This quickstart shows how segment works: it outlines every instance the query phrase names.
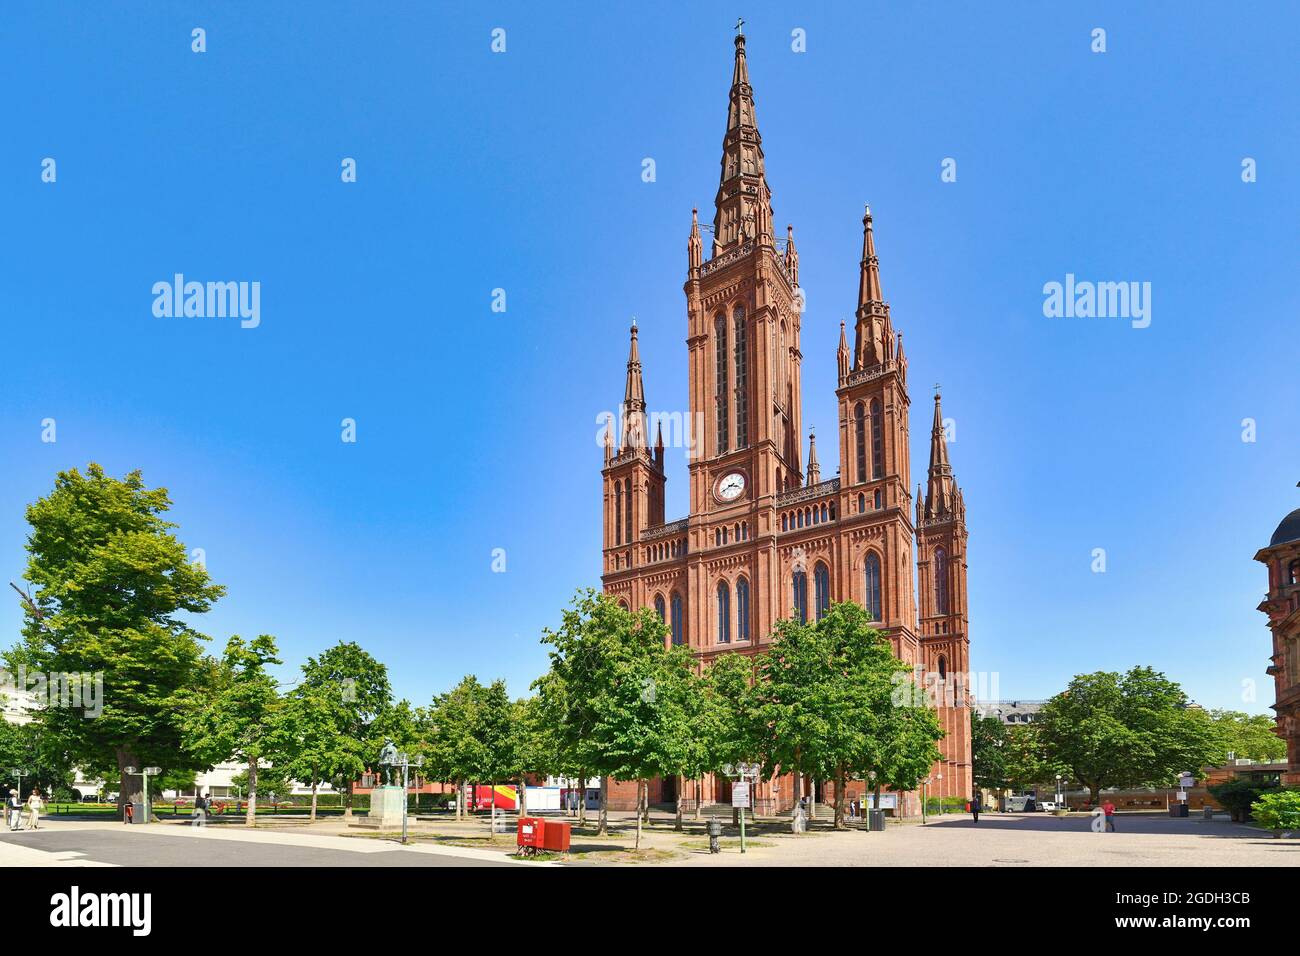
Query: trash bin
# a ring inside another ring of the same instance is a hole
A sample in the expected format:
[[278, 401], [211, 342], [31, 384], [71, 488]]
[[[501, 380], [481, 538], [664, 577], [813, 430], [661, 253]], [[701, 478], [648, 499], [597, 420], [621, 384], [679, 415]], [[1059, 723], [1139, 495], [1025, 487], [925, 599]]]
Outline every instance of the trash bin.
[[1202, 811], [1203, 813], [1203, 819], [1207, 821], [1213, 820], [1214, 814], [1214, 808], [1210, 806], [1204, 806]]
[[132, 802], [132, 814], [131, 821], [134, 825], [148, 823], [145, 808], [144, 802]]
[[1188, 817], [1189, 813], [1187, 804], [1183, 802], [1179, 802], [1171, 805], [1169, 808], [1169, 816], [1173, 818], [1184, 817]]
[[707, 828], [709, 839], [709, 849], [711, 854], [715, 854], [720, 853], [720, 846], [719, 841], [722, 831], [722, 825], [717, 819], [710, 819], [707, 824]]
[[885, 811], [882, 809], [869, 809], [869, 831], [884, 831], [885, 827]]

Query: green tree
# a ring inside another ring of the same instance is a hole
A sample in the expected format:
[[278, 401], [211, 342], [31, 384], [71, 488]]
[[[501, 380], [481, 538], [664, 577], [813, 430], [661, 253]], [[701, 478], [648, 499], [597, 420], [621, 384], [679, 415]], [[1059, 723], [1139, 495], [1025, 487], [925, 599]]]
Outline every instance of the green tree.
[[1218, 741], [1217, 752], [1212, 760], [1215, 765], [1226, 763], [1230, 754], [1237, 759], [1246, 759], [1262, 763], [1284, 760], [1287, 752], [1285, 740], [1277, 735], [1275, 717], [1264, 714], [1251, 715], [1243, 712], [1216, 709], [1208, 712]]
[[1091, 803], [1096, 804], [1102, 787], [1168, 785], [1183, 771], [1194, 771], [1213, 759], [1216, 748], [1215, 732], [1207, 713], [1191, 704], [1179, 685], [1149, 667], [1135, 667], [1124, 674], [1101, 672], [1076, 676], [1065, 691], [1049, 700], [1040, 711], [1039, 724], [1048, 760], [1066, 767], [1090, 789]]
[[435, 698], [429, 710], [427, 729], [429, 736], [425, 744], [430, 774], [438, 779], [452, 781], [457, 785], [457, 819], [461, 818], [465, 801], [465, 785], [478, 779], [479, 772], [488, 762], [483, 740], [479, 736], [482, 726], [482, 712], [487, 703], [487, 690], [474, 675], [467, 675], [451, 690]]
[[331, 702], [331, 712], [337, 717], [337, 734], [332, 751], [331, 778], [340, 785], [344, 793], [345, 819], [352, 817], [355, 782], [377, 758], [382, 737], [377, 739], [371, 726], [391, 704], [392, 692], [386, 667], [354, 642], [340, 642], [303, 664], [299, 690], [313, 693]]
[[1006, 729], [1003, 751], [1003, 763], [1008, 788], [1019, 791], [1028, 790], [1054, 777], [1056, 773], [1068, 773], [1070, 768], [1050, 761], [1038, 726], [1034, 724], [1017, 724]]
[[[708, 773], [719, 773], [726, 767], [746, 763], [759, 764], [763, 736], [759, 729], [754, 688], [756, 659], [745, 654], [723, 654], [713, 660], [698, 685], [698, 732], [693, 735], [683, 775], [695, 781], [695, 819], [701, 818], [702, 778]], [[681, 829], [682, 794], [679, 787], [675, 828]]]
[[936, 717], [919, 694], [898, 692], [902, 684], [910, 684], [910, 669], [894, 656], [887, 640], [872, 625], [869, 614], [853, 601], [836, 604], [815, 624], [786, 619], [777, 623], [771, 648], [757, 659], [758, 678], [753, 689], [764, 771], [793, 770], [798, 788], [804, 774], [836, 781], [835, 827], [844, 828], [846, 782], [852, 777], [875, 775], [875, 785], [911, 790], [939, 755], [935, 742], [941, 735]]
[[189, 562], [185, 547], [171, 531], [177, 526], [164, 518], [172, 503], [165, 488], [147, 489], [138, 470], [120, 480], [107, 476], [98, 464], [89, 465], [84, 475], [76, 469], [58, 473], [53, 492], [29, 506], [25, 515], [31, 527], [24, 578], [38, 589], [26, 606], [22, 644], [9, 655], [10, 664], [46, 674], [104, 674], [103, 712], [94, 720], [72, 707], [46, 707], [35, 716], [73, 761], [80, 765], [114, 767], [119, 775], [119, 805], [137, 783], [123, 772], [126, 766], [200, 764], [183, 751], [179, 699], [207, 677], [199, 641], [205, 638], [179, 615], [205, 613], [225, 590], [211, 582], [202, 564]]
[[313, 823], [317, 818], [319, 788], [324, 782], [332, 781], [351, 766], [351, 750], [340, 729], [344, 722], [338, 711], [341, 701], [314, 688], [299, 687], [286, 698], [280, 717], [284, 746], [287, 756], [283, 769], [295, 779], [311, 787], [310, 819]]
[[246, 763], [248, 795], [246, 822], [251, 827], [255, 822], [259, 769], [288, 755], [293, 739], [287, 739], [282, 718], [283, 703], [268, 667], [279, 664], [274, 638], [262, 634], [249, 643], [237, 635], [230, 638], [221, 660], [220, 677], [215, 692], [190, 693], [183, 709], [190, 751], [203, 756], [209, 766], [236, 757]]
[[1006, 763], [1007, 727], [998, 717], [982, 716], [977, 709], [971, 708], [971, 742], [973, 783], [978, 788], [999, 792], [1009, 787], [1008, 773]]
[[[614, 762], [606, 749], [609, 733], [600, 733], [600, 712], [607, 696], [613, 693], [620, 648], [636, 639], [631, 634], [635, 627], [634, 616], [607, 597], [587, 588], [576, 595], [573, 604], [563, 612], [559, 630], [545, 629], [542, 642], [551, 646], [549, 672], [533, 685], [546, 699], [546, 707], [556, 721], [556, 739], [562, 764], [575, 769], [580, 788], [592, 773], [600, 776], [599, 834], [608, 833], [607, 797], [610, 768]], [[585, 822], [585, 801], [580, 801], [582, 818]]]
[[34, 786], [46, 794], [71, 788], [74, 777], [71, 762], [59, 742], [41, 722], [19, 724], [0, 720], [0, 777], [6, 784], [0, 797], [7, 795], [8, 789], [18, 787], [19, 780], [10, 772], [16, 769], [23, 772], [20, 795], [24, 800]]

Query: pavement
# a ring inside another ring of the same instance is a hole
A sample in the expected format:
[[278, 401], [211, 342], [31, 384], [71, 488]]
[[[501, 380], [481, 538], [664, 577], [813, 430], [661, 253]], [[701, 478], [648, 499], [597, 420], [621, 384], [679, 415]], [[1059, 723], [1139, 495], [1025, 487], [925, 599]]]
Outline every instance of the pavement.
[[[792, 835], [785, 820], [763, 820], [749, 827], [748, 853], [740, 855], [736, 831], [726, 826], [722, 854], [709, 854], [703, 821], [686, 820], [686, 833], [673, 832], [671, 815], [655, 814], [643, 834], [642, 852], [631, 852], [634, 825], [628, 815], [611, 815], [611, 835], [604, 837], [574, 832], [572, 857], [564, 862], [518, 862], [511, 855], [513, 841], [507, 835], [490, 842], [486, 819], [423, 822], [412, 829], [421, 841], [405, 846], [332, 820], [310, 825], [301, 820], [250, 829], [225, 823], [204, 828], [167, 822], [132, 827], [113, 821], [49, 818], [38, 831], [0, 832], [0, 866], [175, 866], [180, 867], [267, 866], [510, 866], [596, 865], [755, 866], [1108, 866], [1137, 867], [1300, 866], [1300, 835], [1280, 840], [1261, 830], [1226, 820], [1176, 819], [1161, 814], [1119, 813], [1115, 833], [1093, 833], [1089, 815], [1056, 816], [1039, 814], [984, 814], [976, 825], [967, 814], [932, 818], [928, 824], [891, 822], [883, 832], [833, 831], [822, 821], [809, 834]], [[428, 842], [437, 839], [483, 844], [469, 847]]]
[[515, 861], [505, 852], [465, 847], [402, 845], [390, 840], [336, 835], [324, 832], [294, 832], [277, 829], [245, 829], [222, 825], [198, 828], [183, 824], [157, 823], [146, 826], [128, 826], [116, 821], [80, 821], [53, 819], [34, 831], [0, 831], [0, 866], [173, 866], [180, 867], [265, 866], [313, 867], [320, 866], [545, 866], [551, 864]]

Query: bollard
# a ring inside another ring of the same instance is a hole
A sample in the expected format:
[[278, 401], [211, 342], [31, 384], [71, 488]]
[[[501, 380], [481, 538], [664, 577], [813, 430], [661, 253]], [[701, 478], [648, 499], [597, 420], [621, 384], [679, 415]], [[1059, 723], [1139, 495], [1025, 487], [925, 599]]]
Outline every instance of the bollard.
[[711, 819], [708, 823], [709, 847], [710, 854], [716, 854], [720, 853], [719, 839], [722, 831], [722, 826], [720, 822], [715, 819]]

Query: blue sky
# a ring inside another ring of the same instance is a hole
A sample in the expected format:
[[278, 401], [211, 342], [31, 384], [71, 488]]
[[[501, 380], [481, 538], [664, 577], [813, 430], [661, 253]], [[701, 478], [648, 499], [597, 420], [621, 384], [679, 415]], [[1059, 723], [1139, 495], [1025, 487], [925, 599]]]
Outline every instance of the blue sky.
[[[940, 381], [957, 437], [950, 454], [968, 505], [973, 666], [998, 673], [1003, 698], [1048, 697], [1077, 672], [1151, 664], [1178, 678], [1202, 704], [1265, 711], [1272, 697], [1257, 550], [1300, 499], [1296, 263], [1299, 202], [1294, 9], [1277, 3], [1217, 18], [1172, 4], [838, 4], [806, 10], [755, 1], [736, 5], [586, 5], [549, 13], [539, 4], [345, 4], [178, 3], [147, 12], [135, 4], [11, 3], [0, 52], [6, 119], [1, 163], [0, 577], [17, 580], [25, 563], [23, 506], [50, 489], [56, 471], [94, 461], [171, 489], [182, 536], [230, 593], [200, 625], [211, 635], [274, 633], [291, 669], [338, 639], [357, 640], [390, 665], [397, 691], [421, 704], [466, 673], [505, 678], [517, 694], [546, 666], [538, 638], [579, 586], [598, 583], [600, 483], [595, 417], [621, 400], [629, 317], [638, 316], [650, 409], [685, 409], [684, 278], [691, 206], [713, 214], [736, 14], [742, 14], [778, 227], [794, 223], [809, 306], [803, 322], [804, 422], [819, 425], [824, 475], [832, 471], [837, 324], [854, 309], [862, 202], [872, 203], [885, 291], [909, 356], [916, 483], [927, 456], [930, 384]], [[260, 281], [262, 323], [153, 317], [151, 286], [180, 272], [192, 279]], [[1152, 322], [1044, 318], [1042, 286], [1065, 278], [1152, 283]], [[669, 456], [668, 518], [686, 513], [686, 468], [680, 450]], [[17, 634], [18, 605], [0, 600], [0, 634]], [[340, 182], [342, 158], [357, 160], [358, 182]], [[192, 28], [207, 29], [207, 53], [191, 52]], [[342, 418], [357, 420], [357, 443], [340, 441]], [[1107, 30], [1107, 52], [1090, 52], [1092, 28]], [[1242, 158], [1257, 160], [1258, 182], [1242, 183]], [[57, 420], [57, 443], [41, 442], [43, 418]], [[507, 573], [492, 573], [492, 549], [506, 549]], [[57, 160], [57, 182], [41, 182], [43, 158]], [[491, 312], [492, 289], [506, 289], [507, 312]], [[957, 160], [957, 182], [940, 182], [945, 157]], [[490, 52], [495, 27], [506, 29], [506, 53]], [[1257, 442], [1242, 442], [1242, 419], [1256, 419]], [[643, 158], [656, 160], [656, 182], [641, 181]], [[1259, 681], [1257, 700], [1241, 700], [1245, 678]], [[1106, 573], [1090, 570], [1097, 547], [1107, 550]], [[791, 51], [794, 29], [806, 30], [807, 52]]]

